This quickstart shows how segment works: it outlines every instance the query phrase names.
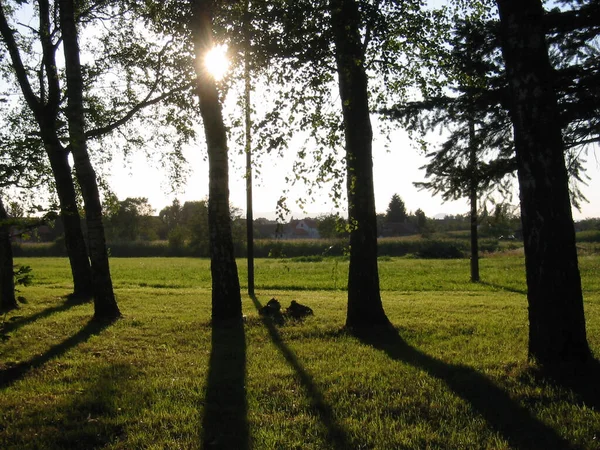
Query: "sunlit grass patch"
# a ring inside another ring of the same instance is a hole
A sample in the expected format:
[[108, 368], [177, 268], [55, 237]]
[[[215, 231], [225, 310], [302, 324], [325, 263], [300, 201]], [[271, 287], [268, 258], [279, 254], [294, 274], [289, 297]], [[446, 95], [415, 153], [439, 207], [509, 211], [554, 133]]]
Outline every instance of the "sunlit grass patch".
[[[348, 270], [343, 259], [325, 258], [321, 261], [258, 260], [257, 301], [243, 296], [245, 322], [213, 330], [210, 320], [210, 282], [207, 259], [113, 259], [111, 269], [123, 318], [105, 327], [92, 324], [93, 304], [68, 305], [62, 297], [70, 291], [66, 261], [55, 259], [26, 260], [34, 268], [34, 285], [22, 289], [29, 302], [5, 317], [0, 346], [0, 448], [113, 448], [288, 448], [567, 448], [597, 449], [600, 419], [598, 394], [579, 387], [597, 383], [584, 374], [568, 387], [542, 377], [526, 362], [527, 316], [522, 257], [482, 259], [482, 284], [468, 282], [468, 261], [428, 261], [392, 258], [381, 261], [383, 305], [396, 330], [355, 337], [344, 329], [347, 292], [331, 283], [332, 270], [337, 262], [340, 277]], [[597, 257], [581, 260], [589, 342], [598, 356], [600, 349], [600, 297], [596, 276]], [[285, 309], [293, 299], [312, 308], [315, 316], [276, 323], [259, 315], [257, 307], [275, 296]], [[280, 289], [290, 280], [296, 290]]]

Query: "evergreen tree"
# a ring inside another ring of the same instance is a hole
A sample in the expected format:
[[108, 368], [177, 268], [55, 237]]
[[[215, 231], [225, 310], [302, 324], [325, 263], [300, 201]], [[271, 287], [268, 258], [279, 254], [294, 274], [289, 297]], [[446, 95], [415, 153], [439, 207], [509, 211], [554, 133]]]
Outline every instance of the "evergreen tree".
[[388, 206], [386, 213], [386, 221], [389, 223], [404, 223], [407, 219], [407, 215], [406, 208], [404, 202], [398, 194], [394, 194], [391, 199]]
[[511, 102], [510, 112], [514, 130], [520, 192], [528, 293], [529, 335], [529, 356], [545, 366], [559, 366], [566, 362], [580, 362], [588, 360], [591, 355], [587, 341], [581, 284], [575, 242], [575, 235], [571, 209], [558, 103], [554, 89], [553, 70], [550, 63], [543, 22], [543, 8], [540, 0], [525, 0], [517, 3], [509, 0], [497, 0], [501, 23], [502, 49], [507, 72]]

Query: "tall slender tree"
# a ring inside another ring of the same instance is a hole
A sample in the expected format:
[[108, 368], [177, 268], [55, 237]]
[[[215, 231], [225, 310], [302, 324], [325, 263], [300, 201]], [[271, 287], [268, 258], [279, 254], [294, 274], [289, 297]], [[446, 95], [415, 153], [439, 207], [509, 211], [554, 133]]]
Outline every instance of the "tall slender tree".
[[215, 80], [204, 65], [204, 56], [213, 46], [212, 15], [213, 2], [209, 0], [192, 0], [192, 12], [190, 25], [196, 58], [195, 68], [197, 75], [196, 91], [200, 101], [200, 107], [207, 144], [209, 164], [209, 221], [212, 291], [212, 321], [242, 318], [240, 285], [234, 254], [231, 225], [229, 198], [229, 179], [227, 135], [223, 119], [219, 94]]
[[[342, 199], [343, 184], [345, 180], [350, 217], [349, 226], [352, 230], [347, 325], [357, 327], [388, 323], [380, 297], [377, 261], [376, 223], [372, 168], [372, 131], [369, 113], [369, 99], [380, 104], [389, 100], [387, 86], [405, 86], [408, 78], [418, 76], [418, 70], [408, 70], [405, 65], [398, 64], [398, 48], [411, 49], [405, 41], [422, 40], [425, 31], [433, 23], [432, 16], [424, 14], [419, 0], [362, 2], [339, 0], [303, 1], [253, 2], [253, 53], [265, 69], [270, 86], [279, 85], [274, 107], [262, 120], [256, 120], [257, 147], [264, 141], [274, 148], [289, 141], [288, 136], [297, 130], [310, 134], [311, 144], [299, 150], [294, 166], [294, 175], [286, 179], [290, 183], [307, 181], [306, 197], [310, 199], [321, 182], [331, 182], [332, 197], [336, 203]], [[340, 108], [331, 108], [331, 102], [336, 89], [340, 96]], [[379, 83], [368, 84], [368, 75], [378, 77]], [[279, 205], [285, 210], [285, 192]]]
[[368, 99], [368, 79], [364, 68], [365, 54], [359, 31], [361, 20], [357, 5], [354, 0], [330, 0], [332, 28], [335, 46], [335, 56], [344, 123], [347, 175], [347, 188], [350, 229], [350, 261], [348, 283], [348, 304], [346, 324], [349, 328], [361, 328], [367, 326], [389, 324], [381, 301], [377, 260], [377, 231], [373, 176], [372, 145], [372, 132]]
[[[32, 153], [40, 149], [45, 150], [51, 165], [65, 229], [65, 240], [73, 274], [75, 296], [89, 298], [94, 295], [90, 260], [83, 236], [69, 156], [72, 150], [78, 174], [91, 175], [89, 158], [77, 156], [83, 138], [102, 140], [103, 160], [111, 160], [107, 149], [114, 131], [131, 123], [160, 124], [151, 136], [143, 136], [148, 126], [135, 127], [126, 133], [114, 133], [125, 138], [119, 143], [127, 147], [143, 145], [148, 149], [148, 138], [160, 141], [168, 135], [174, 148], [172, 152], [166, 152], [169, 167], [181, 168], [180, 145], [195, 135], [191, 129], [194, 114], [174, 114], [174, 105], [190, 111], [187, 101], [192, 84], [180, 75], [181, 61], [177, 56], [182, 54], [172, 41], [160, 44], [139, 38], [139, 18], [135, 13], [134, 2], [116, 2], [94, 1], [74, 4], [75, 31], [85, 30], [90, 23], [107, 22], [114, 27], [104, 35], [96, 29], [92, 38], [103, 52], [101, 57], [90, 57], [84, 68], [79, 68], [80, 75], [73, 77], [74, 63], [70, 62], [70, 79], [64, 87], [66, 71], [59, 66], [66, 59], [55, 54], [62, 47], [67, 49], [60, 23], [58, 0], [32, 0], [28, 2], [0, 1], [0, 31], [10, 57], [11, 70], [2, 71], [20, 88], [28, 114], [13, 114], [21, 119], [14, 127], [29, 130], [22, 139], [15, 139], [12, 133], [2, 147], [2, 153], [6, 149]], [[34, 13], [39, 19], [38, 30], [10, 20], [13, 13]], [[82, 127], [75, 118], [72, 97], [85, 103], [86, 122]], [[93, 283], [110, 279], [104, 263], [95, 267], [104, 272]], [[94, 196], [95, 187], [81, 181], [82, 193]], [[92, 225], [90, 244], [98, 251], [96, 247], [98, 228]], [[73, 82], [82, 86], [81, 94], [73, 95]], [[115, 74], [127, 82], [120, 84], [114, 82]], [[111, 287], [98, 295], [111, 297]], [[97, 46], [88, 46], [85, 52], [94, 52]], [[166, 116], [162, 105], [169, 101]], [[78, 137], [72, 143], [71, 131]], [[66, 88], [72, 94], [62, 95]], [[22, 45], [31, 41], [37, 45]], [[97, 184], [93, 174], [90, 180]], [[99, 210], [97, 205], [89, 207]]]
[[69, 147], [73, 157], [78, 181], [83, 195], [88, 238], [89, 251], [93, 277], [93, 286], [95, 311], [94, 315], [95, 319], [110, 320], [120, 316], [113, 290], [102, 218], [102, 208], [95, 171], [92, 166], [87, 149], [87, 141], [85, 133], [85, 117], [83, 99], [84, 88], [77, 31], [75, 5], [73, 0], [59, 0], [60, 27], [64, 52], [68, 103], [66, 113], [68, 122], [69, 138]]
[[507, 72], [511, 102], [510, 112], [514, 130], [524, 240], [529, 310], [529, 356], [545, 366], [554, 366], [562, 363], [586, 361], [591, 355], [587, 341], [581, 283], [576, 250], [574, 226], [572, 217], [558, 105], [553, 83], [553, 72], [549, 59], [543, 24], [543, 8], [540, 0], [525, 0], [520, 2], [497, 0], [501, 23], [502, 50]]
[[477, 146], [475, 134], [475, 121], [471, 117], [468, 122], [469, 132], [469, 160], [468, 164], [470, 171], [469, 189], [470, 217], [470, 233], [471, 253], [470, 260], [471, 282], [480, 282], [479, 259], [478, 224], [478, 201], [479, 191], [478, 187], [479, 181], [477, 175]]
[[23, 62], [20, 48], [15, 37], [17, 33], [8, 23], [4, 1], [0, 2], [0, 31], [10, 57], [12, 68], [26, 104], [33, 115], [39, 129], [39, 134], [51, 166], [59, 199], [61, 216], [65, 231], [65, 239], [74, 285], [73, 298], [89, 298], [92, 294], [92, 276], [90, 263], [82, 230], [71, 169], [68, 160], [68, 152], [61, 142], [57, 129], [59, 121], [61, 93], [56, 55], [57, 45], [52, 39], [56, 32], [51, 23], [51, 6], [48, 0], [38, 0], [39, 23], [38, 36], [43, 56], [38, 75], [40, 83], [38, 95], [34, 91], [28, 70]]
[[246, 206], [247, 262], [248, 284], [248, 295], [253, 296], [255, 292], [254, 265], [254, 242], [253, 197], [252, 144], [252, 120], [251, 93], [252, 89], [251, 78], [251, 38], [250, 1], [246, 0], [244, 10], [244, 99], [245, 125], [246, 178]]

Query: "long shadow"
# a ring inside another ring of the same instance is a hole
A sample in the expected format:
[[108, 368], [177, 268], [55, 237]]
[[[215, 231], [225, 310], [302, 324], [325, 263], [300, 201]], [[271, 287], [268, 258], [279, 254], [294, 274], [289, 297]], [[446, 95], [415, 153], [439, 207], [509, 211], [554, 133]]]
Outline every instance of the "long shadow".
[[556, 433], [553, 429], [537, 419], [525, 408], [514, 402], [505, 391], [498, 387], [486, 377], [475, 370], [465, 366], [449, 364], [423, 353], [407, 344], [399, 335], [396, 329], [384, 328], [354, 333], [362, 342], [384, 352], [392, 359], [405, 362], [413, 366], [426, 371], [429, 375], [442, 381], [457, 395], [469, 403], [475, 411], [481, 415], [493, 429], [503, 436], [509, 443], [511, 448], [526, 449], [567, 449], [571, 446]]
[[61, 356], [71, 349], [88, 340], [91, 336], [96, 335], [115, 321], [100, 321], [92, 319], [77, 333], [58, 344], [52, 347], [44, 353], [34, 357], [27, 361], [22, 362], [16, 365], [0, 371], [0, 390], [5, 389], [24, 377], [33, 370], [43, 365], [52, 359]]
[[60, 312], [65, 311], [76, 305], [82, 304], [82, 302], [77, 302], [68, 299], [59, 305], [47, 308], [29, 316], [23, 317], [15, 317], [7, 322], [4, 323], [3, 330], [6, 334], [15, 330], [21, 327]]
[[246, 355], [246, 345], [243, 324], [242, 320], [218, 322], [212, 324], [211, 352], [203, 407], [204, 411], [202, 424], [203, 436], [202, 448], [207, 449], [249, 449], [249, 427], [247, 417], [247, 403], [245, 385]]
[[495, 289], [502, 290], [527, 296], [528, 293], [526, 289], [522, 289], [514, 288], [511, 287], [489, 282], [484, 281], [480, 281], [478, 282], [482, 285], [488, 286]]
[[[65, 395], [62, 401], [44, 402], [29, 409], [27, 415], [21, 419], [21, 423], [41, 423], [36, 429], [36, 433], [18, 433], [19, 440], [13, 443], [12, 448], [24, 448], [81, 449], [96, 449], [105, 448], [111, 444], [121, 444], [127, 434], [127, 421], [115, 420], [121, 414], [122, 396], [127, 392], [127, 397], [134, 396], [141, 400], [127, 405], [127, 417], [141, 417], [146, 407], [143, 400], [148, 398], [147, 392], [152, 388], [144, 385], [137, 379], [143, 376], [133, 365], [126, 362], [118, 362], [98, 361], [95, 365], [92, 377], [85, 376], [80, 380], [81, 388], [76, 395]], [[53, 422], [60, 423], [60, 427], [46, 426], [45, 417], [52, 417]], [[18, 427], [20, 423], [15, 423], [13, 427]]]
[[593, 408], [598, 412], [600, 409], [600, 389], [598, 389], [598, 383], [600, 379], [600, 361], [593, 359], [587, 363], [566, 365], [552, 369], [534, 369], [534, 380], [550, 383], [572, 391], [575, 395], [576, 401], [582, 405]]
[[[305, 391], [311, 402], [312, 406], [319, 416], [327, 431], [327, 439], [334, 448], [342, 450], [352, 449], [358, 446], [351, 442], [342, 426], [336, 420], [332, 409], [325, 401], [322, 394], [307, 371], [303, 367], [294, 353], [283, 341], [274, 321], [267, 317], [262, 317], [262, 320], [269, 333], [271, 339], [274, 344], [282, 354], [288, 363], [296, 372]], [[256, 296], [252, 294], [251, 298], [257, 310], [261, 309], [262, 305]]]

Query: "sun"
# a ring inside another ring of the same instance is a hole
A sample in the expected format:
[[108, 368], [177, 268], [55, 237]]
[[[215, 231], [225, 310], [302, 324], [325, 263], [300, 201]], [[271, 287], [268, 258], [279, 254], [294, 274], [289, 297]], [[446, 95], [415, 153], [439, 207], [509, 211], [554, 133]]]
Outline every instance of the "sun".
[[206, 69], [214, 79], [218, 81], [222, 79], [228, 71], [230, 63], [227, 57], [227, 52], [228, 48], [226, 44], [223, 44], [215, 46], [205, 54], [204, 61], [204, 65]]

